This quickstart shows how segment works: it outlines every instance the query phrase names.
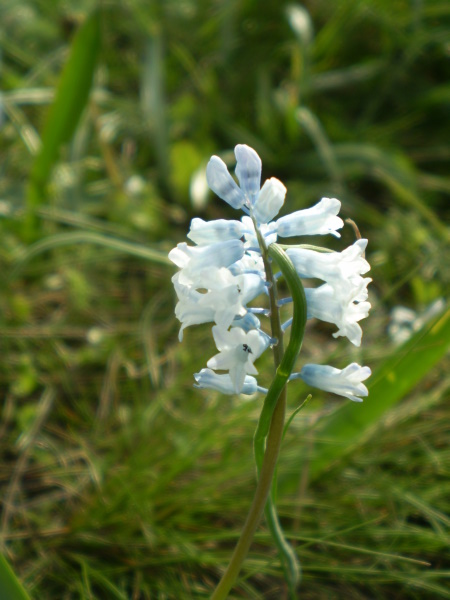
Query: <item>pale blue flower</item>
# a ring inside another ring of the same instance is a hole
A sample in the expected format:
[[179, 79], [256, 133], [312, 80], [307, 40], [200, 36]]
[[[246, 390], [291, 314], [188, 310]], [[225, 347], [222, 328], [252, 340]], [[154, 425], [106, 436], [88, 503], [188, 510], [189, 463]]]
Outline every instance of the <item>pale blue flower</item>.
[[246, 145], [240, 144], [235, 147], [235, 154], [237, 162], [235, 171], [239, 181], [241, 189], [248, 201], [248, 207], [253, 206], [260, 191], [261, 173], [262, 167], [260, 158], [256, 151]]
[[370, 266], [363, 256], [367, 243], [367, 239], [361, 239], [356, 241], [353, 245], [340, 252], [322, 252], [301, 248], [289, 248], [286, 252], [291, 259], [300, 277], [305, 278], [317, 278], [336, 286], [350, 282], [357, 284], [361, 275], [370, 270]]
[[240, 393], [245, 380], [246, 374], [254, 375], [258, 373], [253, 363], [263, 352], [268, 347], [270, 340], [267, 336], [256, 330], [252, 330], [246, 333], [242, 328], [234, 327], [229, 330], [215, 326], [212, 329], [214, 339], [219, 353], [212, 357], [207, 363], [208, 367], [215, 370], [228, 370], [236, 393]]
[[238, 261], [244, 255], [244, 245], [242, 241], [238, 240], [227, 240], [229, 241], [220, 242], [206, 246], [189, 246], [185, 243], [181, 243], [169, 253], [169, 259], [181, 268], [179, 279], [180, 283], [190, 284], [201, 279], [205, 271], [213, 267], [226, 267]]
[[252, 213], [257, 222], [263, 224], [267, 223], [273, 219], [276, 216], [283, 205], [287, 189], [277, 178], [272, 178], [265, 181], [254, 204]]
[[199, 287], [206, 290], [201, 293], [192, 285], [186, 285], [180, 282], [181, 272], [177, 273], [172, 279], [179, 300], [175, 308], [175, 316], [183, 323], [178, 335], [181, 342], [184, 329], [189, 326], [209, 322], [214, 322], [221, 327], [228, 328], [236, 317], [244, 317], [247, 313], [246, 304], [261, 294], [264, 289], [264, 281], [256, 274], [242, 274], [235, 276], [226, 268], [212, 268], [205, 272]]
[[337, 216], [341, 206], [341, 202], [334, 198], [323, 198], [313, 207], [297, 211], [281, 218], [277, 220], [277, 232], [280, 237], [287, 237], [307, 235], [318, 235], [331, 234], [337, 237], [341, 236], [336, 230], [342, 228], [344, 224], [342, 219]]
[[217, 156], [212, 156], [207, 166], [206, 173], [207, 182], [209, 187], [213, 191], [223, 200], [230, 204], [233, 208], [238, 209], [242, 207], [247, 199], [228, 171], [226, 164]]
[[[208, 368], [204, 368], [199, 373], [195, 373], [194, 377], [196, 381], [195, 387], [215, 390], [227, 395], [232, 395], [236, 393], [230, 374], [218, 374]], [[247, 395], [251, 395], [261, 390], [258, 387], [256, 379], [250, 375], [246, 375], [241, 389], [239, 393]]]
[[242, 238], [244, 231], [244, 226], [240, 221], [221, 219], [210, 221], [205, 221], [199, 218], [194, 218], [191, 222], [190, 232], [186, 236], [196, 244], [203, 245], [212, 244], [216, 242]]
[[367, 388], [362, 382], [370, 376], [371, 372], [370, 368], [366, 366], [362, 367], [356, 363], [352, 363], [342, 370], [335, 368], [331, 366], [323, 365], [308, 364], [304, 365], [299, 374], [294, 374], [290, 379], [301, 378], [310, 386], [346, 397], [355, 402], [362, 402], [361, 396], [365, 398], [368, 394]]
[[367, 295], [366, 287], [371, 280], [368, 278], [365, 280], [361, 278], [361, 286], [356, 288], [351, 288], [338, 290], [329, 284], [325, 284], [317, 288], [306, 288], [305, 293], [307, 304], [307, 314], [308, 318], [314, 317], [327, 322], [335, 324], [339, 329], [336, 333], [333, 333], [333, 337], [346, 336], [355, 346], [361, 346], [362, 330], [358, 323], [362, 319], [367, 317], [371, 306], [369, 302], [364, 301], [354, 302], [355, 298], [364, 297], [363, 289]]
[[[268, 292], [264, 262], [261, 251], [261, 238], [266, 248], [276, 242], [278, 237], [330, 234], [340, 238], [337, 230], [343, 227], [343, 220], [338, 216], [340, 201], [334, 198], [324, 198], [314, 206], [274, 220], [283, 205], [286, 194], [286, 187], [276, 178], [267, 179], [261, 189], [261, 160], [255, 150], [245, 145], [236, 145], [235, 150], [237, 183], [219, 157], [213, 156], [207, 165], [206, 174], [209, 187], [233, 208], [242, 209], [245, 214], [240, 221], [219, 219], [210, 222], [196, 217], [192, 221], [188, 236], [197, 246], [180, 244], [169, 253], [169, 257], [181, 270], [172, 278], [178, 298], [175, 313], [181, 324], [179, 337], [181, 341], [185, 328], [191, 325], [211, 322], [214, 339], [219, 352], [206, 363], [208, 367], [195, 375], [198, 387], [206, 387], [228, 393], [251, 393], [262, 390], [251, 375], [257, 374], [254, 362], [275, 340], [262, 330], [260, 321], [255, 315], [268, 315], [267, 303], [262, 307], [248, 306], [254, 299]], [[324, 283], [321, 287], [305, 289], [308, 318], [314, 317], [335, 324], [338, 328], [333, 337], [346, 336], [355, 345], [360, 345], [362, 332], [358, 322], [367, 316], [369, 309], [367, 286], [371, 279], [361, 277], [371, 268], [363, 256], [368, 240], [359, 240], [341, 252], [329, 252], [293, 246], [286, 251], [301, 278], [321, 279]], [[357, 401], [368, 392], [362, 382], [370, 373], [369, 367], [360, 367], [354, 363], [342, 371], [327, 366], [307, 365], [291, 379], [299, 377], [319, 388], [341, 394]], [[292, 299], [281, 298], [279, 307]], [[228, 371], [219, 375], [213, 370]], [[291, 320], [282, 326], [284, 332]]]
[[261, 159], [253, 149], [246, 145], [238, 145], [234, 148], [237, 162], [235, 171], [239, 181], [240, 188], [236, 183], [228, 171], [224, 162], [218, 156], [213, 156], [208, 163], [206, 173], [209, 187], [221, 198], [235, 208], [242, 208], [255, 217], [258, 223], [266, 223], [276, 216], [284, 202], [286, 188], [278, 179], [274, 178], [267, 180], [261, 189]]

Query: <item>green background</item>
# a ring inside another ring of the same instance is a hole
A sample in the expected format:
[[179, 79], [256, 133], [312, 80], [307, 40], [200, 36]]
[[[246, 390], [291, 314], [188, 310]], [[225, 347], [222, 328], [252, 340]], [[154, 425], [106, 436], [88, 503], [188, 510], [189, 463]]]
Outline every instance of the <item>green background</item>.
[[[326, 195], [342, 200], [342, 218], [352, 218], [369, 242], [371, 316], [365, 321], [362, 348], [332, 337], [333, 325], [309, 323], [300, 361], [343, 366], [353, 361], [371, 366], [370, 395], [361, 406], [319, 391], [292, 422], [280, 452], [278, 505], [282, 524], [302, 563], [303, 578], [298, 596], [306, 599], [449, 598], [450, 495], [449, 310], [449, 269], [450, 5], [445, 1], [350, 0], [295, 3], [243, 0], [89, 1], [1, 0], [0, 223], [0, 481], [2, 549], [31, 596], [40, 599], [207, 599], [225, 567], [244, 520], [256, 484], [251, 445], [262, 398], [246, 400], [192, 389], [193, 376], [215, 351], [209, 325], [188, 329], [179, 344], [168, 250], [185, 240], [191, 218], [239, 218], [236, 212], [205, 189], [204, 170], [211, 154], [218, 154], [234, 169], [233, 146], [243, 142], [255, 148], [263, 160], [263, 178], [279, 177], [289, 189], [282, 214], [310, 206]], [[265, 525], [261, 526], [232, 598], [280, 600], [286, 596], [280, 566]], [[402, 339], [394, 335], [392, 311], [402, 305], [416, 312]], [[299, 381], [289, 385], [289, 413], [312, 391]], [[319, 240], [338, 250], [354, 242], [354, 231], [347, 225], [340, 240]], [[271, 382], [270, 356], [258, 360], [261, 385]]]

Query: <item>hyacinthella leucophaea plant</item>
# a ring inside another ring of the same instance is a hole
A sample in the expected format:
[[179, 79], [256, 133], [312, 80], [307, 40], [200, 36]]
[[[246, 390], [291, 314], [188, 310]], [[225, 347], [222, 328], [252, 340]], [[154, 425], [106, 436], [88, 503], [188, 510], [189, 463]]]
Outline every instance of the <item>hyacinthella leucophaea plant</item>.
[[[274, 220], [284, 203], [286, 188], [277, 178], [271, 178], [261, 187], [261, 159], [253, 149], [245, 145], [235, 147], [237, 184], [220, 158], [213, 155], [208, 164], [206, 173], [209, 187], [232, 207], [246, 213], [240, 220], [215, 220], [207, 222], [199, 218], [193, 218], [188, 236], [196, 246], [181, 243], [169, 253], [169, 258], [180, 270], [172, 277], [178, 300], [175, 313], [181, 323], [180, 342], [187, 326], [212, 322], [212, 334], [218, 351], [194, 377], [196, 387], [216, 390], [225, 394], [264, 394], [265, 398], [254, 439], [254, 449], [258, 475], [258, 481], [252, 506], [230, 563], [212, 596], [213, 600], [226, 598], [238, 575], [264, 510], [268, 526], [277, 546], [290, 594], [293, 599], [300, 575], [298, 559], [283, 535], [275, 508], [273, 478], [284, 428], [287, 382], [300, 378], [309, 385], [359, 402], [369, 393], [363, 382], [371, 373], [369, 367], [352, 363], [342, 370], [326, 365], [304, 364], [299, 372], [293, 372], [303, 340], [306, 320], [313, 317], [337, 325], [334, 337], [344, 336], [356, 346], [360, 346], [362, 333], [358, 322], [369, 314], [367, 286], [371, 279], [361, 276], [371, 269], [364, 256], [367, 240], [361, 238], [340, 253], [322, 247], [307, 245], [286, 246], [277, 244], [277, 238], [331, 234], [337, 238], [344, 222], [337, 216], [341, 205], [338, 199], [324, 198], [314, 206]], [[255, 377], [258, 373], [254, 363], [268, 348], [272, 348], [276, 373], [268, 390], [260, 386]], [[278, 299], [277, 280], [283, 276], [292, 294], [289, 298]], [[282, 325], [279, 306], [293, 302], [293, 317]], [[268, 296], [269, 308], [248, 307], [249, 303], [264, 295]], [[303, 287], [303, 280], [318, 279], [324, 282], [317, 287]], [[283, 335], [289, 327], [291, 331], [288, 345], [284, 350]], [[266, 316], [270, 321], [270, 332], [263, 329], [261, 321]]]

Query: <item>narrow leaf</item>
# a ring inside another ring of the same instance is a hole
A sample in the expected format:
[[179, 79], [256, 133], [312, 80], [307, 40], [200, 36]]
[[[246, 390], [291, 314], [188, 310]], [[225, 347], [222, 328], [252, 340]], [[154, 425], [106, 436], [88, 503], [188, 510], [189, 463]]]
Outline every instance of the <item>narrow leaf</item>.
[[395, 355], [388, 357], [380, 366], [369, 381], [369, 397], [360, 404], [349, 402], [344, 404], [327, 419], [318, 431], [314, 454], [311, 459], [310, 470], [311, 477], [315, 478], [331, 465], [347, 454], [369, 437], [380, 418], [412, 391], [438, 362], [443, 358], [450, 348], [450, 310], [448, 309], [430, 324], [426, 325], [396, 351]]
[[45, 188], [49, 180], [53, 166], [57, 160], [61, 146], [70, 140], [75, 131], [82, 113], [88, 100], [100, 46], [100, 11], [94, 11], [85, 21], [74, 37], [69, 57], [61, 75], [54, 101], [49, 111], [42, 135], [42, 145], [33, 165], [27, 193], [28, 208], [32, 210], [44, 201], [45, 193]]
[[2, 554], [0, 554], [0, 598], [7, 600], [29, 600], [29, 597], [6, 560]]

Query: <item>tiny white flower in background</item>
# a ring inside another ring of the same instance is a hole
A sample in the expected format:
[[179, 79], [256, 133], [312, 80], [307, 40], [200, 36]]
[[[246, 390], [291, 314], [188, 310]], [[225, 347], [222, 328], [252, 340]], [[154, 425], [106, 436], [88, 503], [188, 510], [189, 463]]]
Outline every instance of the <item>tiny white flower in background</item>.
[[[235, 147], [237, 183], [221, 158], [213, 155], [206, 168], [206, 177], [209, 187], [230, 206], [246, 213], [240, 220], [219, 219], [210, 221], [193, 218], [188, 236], [195, 246], [181, 243], [169, 253], [169, 258], [181, 269], [172, 279], [178, 299], [175, 313], [181, 324], [179, 336], [181, 341], [185, 328], [195, 324], [214, 323], [212, 330], [218, 353], [207, 362], [207, 368], [195, 374], [196, 387], [219, 390], [226, 394], [263, 392], [252, 375], [258, 374], [253, 362], [274, 342], [261, 328], [261, 323], [256, 314], [266, 315], [267, 309], [247, 305], [260, 296], [267, 294], [266, 275], [259, 240], [263, 239], [266, 247], [277, 241], [277, 237], [309, 236], [330, 234], [338, 238], [344, 221], [337, 215], [342, 204], [336, 198], [323, 198], [316, 205], [273, 220], [284, 204], [286, 189], [282, 182], [272, 177], [261, 186], [262, 162], [256, 151], [244, 144]], [[345, 336], [355, 345], [360, 346], [362, 333], [359, 321], [367, 316], [370, 308], [367, 287], [371, 279], [362, 277], [371, 267], [364, 257], [367, 240], [359, 240], [341, 252], [292, 247], [287, 250], [300, 278], [321, 279], [325, 284], [305, 290], [308, 318], [314, 317], [338, 326], [334, 337]], [[361, 382], [369, 376], [370, 369], [353, 364], [341, 371], [329, 366], [305, 365], [299, 374], [292, 375], [291, 379], [301, 378], [311, 385], [358, 401], [367, 394], [367, 389]], [[289, 326], [289, 320], [282, 329]]]
[[390, 337], [395, 344], [400, 344], [406, 341], [416, 332], [420, 329], [431, 319], [439, 314], [445, 308], [445, 302], [444, 298], [438, 298], [422, 311], [418, 312], [403, 306], [397, 306], [392, 309], [390, 316], [390, 322], [388, 328], [388, 333]]
[[371, 375], [371, 371], [369, 367], [362, 367], [356, 363], [352, 363], [343, 370], [337, 369], [331, 366], [310, 364], [304, 365], [298, 376], [311, 386], [346, 397], [356, 402], [362, 402], [361, 396], [365, 398], [368, 394], [367, 388], [362, 382]]

